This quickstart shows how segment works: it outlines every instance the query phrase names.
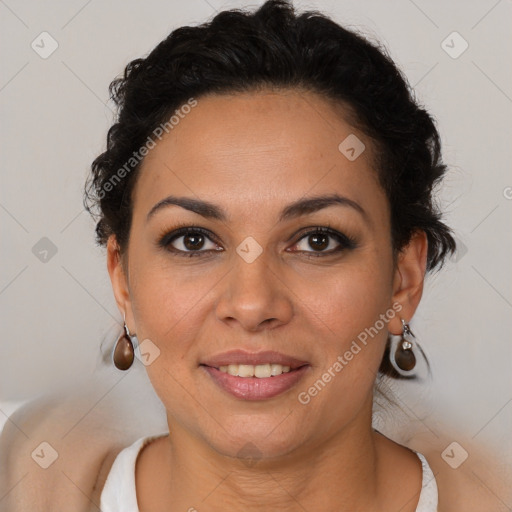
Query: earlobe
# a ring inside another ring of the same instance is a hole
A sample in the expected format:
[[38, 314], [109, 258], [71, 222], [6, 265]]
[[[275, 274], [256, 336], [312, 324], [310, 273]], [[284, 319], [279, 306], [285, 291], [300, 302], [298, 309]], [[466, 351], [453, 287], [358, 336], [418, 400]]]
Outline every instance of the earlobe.
[[400, 251], [395, 272], [393, 287], [393, 295], [392, 302], [400, 304], [402, 308], [400, 314], [389, 322], [389, 331], [393, 334], [398, 335], [402, 333], [402, 326], [401, 319], [403, 319], [408, 323], [414, 314], [419, 304], [422, 295], [427, 259], [428, 242], [426, 234], [423, 230], [418, 230], [412, 236], [408, 244]]

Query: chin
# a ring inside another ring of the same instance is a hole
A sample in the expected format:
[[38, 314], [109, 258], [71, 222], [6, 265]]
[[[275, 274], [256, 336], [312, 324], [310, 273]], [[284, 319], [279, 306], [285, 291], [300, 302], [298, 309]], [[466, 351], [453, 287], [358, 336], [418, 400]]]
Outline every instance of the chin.
[[[290, 428], [290, 424], [282, 418], [274, 418], [274, 421], [258, 421], [249, 417], [248, 421], [228, 424], [222, 423], [225, 429], [221, 429], [215, 439], [210, 439], [209, 444], [220, 454], [227, 456], [255, 461], [259, 459], [269, 459], [286, 455], [295, 450], [302, 443], [304, 434], [303, 430], [294, 437], [294, 430]], [[279, 428], [280, 424], [285, 428]]]

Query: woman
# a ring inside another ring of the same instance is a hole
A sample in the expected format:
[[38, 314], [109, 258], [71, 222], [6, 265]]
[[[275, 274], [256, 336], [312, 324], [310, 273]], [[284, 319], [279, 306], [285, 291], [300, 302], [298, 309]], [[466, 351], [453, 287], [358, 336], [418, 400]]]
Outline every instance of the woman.
[[[438, 133], [429, 114], [414, 101], [404, 78], [382, 50], [318, 13], [297, 14], [286, 2], [269, 1], [255, 12], [222, 11], [209, 24], [175, 30], [146, 57], [126, 66], [124, 77], [111, 83], [111, 92], [121, 111], [109, 132], [107, 150], [94, 161], [86, 205], [97, 217], [97, 242], [107, 247], [108, 270], [125, 329], [114, 350], [114, 364], [122, 371], [128, 369], [137, 353], [166, 411], [170, 434], [142, 438], [118, 454], [101, 493], [101, 511], [258, 510], [346, 510], [423, 512], [439, 510], [436, 481], [424, 456], [388, 439], [372, 428], [372, 408], [377, 375], [412, 376], [421, 353], [409, 326], [421, 298], [425, 273], [439, 267], [456, 245], [433, 202], [432, 189], [444, 174]], [[390, 348], [391, 334], [399, 337], [399, 344]]]

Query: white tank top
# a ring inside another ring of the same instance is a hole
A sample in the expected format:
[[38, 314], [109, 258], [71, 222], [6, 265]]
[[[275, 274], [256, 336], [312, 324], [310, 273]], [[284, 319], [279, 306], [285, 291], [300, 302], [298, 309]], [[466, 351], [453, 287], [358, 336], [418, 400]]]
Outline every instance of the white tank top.
[[[145, 445], [153, 440], [169, 434], [164, 434], [140, 438], [131, 445], [123, 449], [117, 456], [107, 477], [100, 499], [100, 507], [102, 512], [140, 512], [137, 503], [135, 480], [135, 465], [138, 454]], [[430, 466], [422, 454], [413, 450], [420, 459], [422, 466], [422, 487], [416, 512], [437, 512], [438, 498], [438, 493], [436, 481]]]

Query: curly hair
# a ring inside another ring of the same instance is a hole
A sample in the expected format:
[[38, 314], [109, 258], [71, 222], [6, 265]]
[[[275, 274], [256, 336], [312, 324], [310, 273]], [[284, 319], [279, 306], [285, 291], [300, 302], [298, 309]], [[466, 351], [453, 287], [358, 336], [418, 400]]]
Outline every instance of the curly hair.
[[[84, 205], [96, 220], [96, 241], [105, 246], [110, 235], [115, 235], [121, 254], [127, 248], [132, 214], [132, 194], [142, 159], [135, 160], [128, 171], [126, 165], [152, 132], [184, 104], [207, 94], [241, 93], [268, 88], [306, 89], [345, 107], [346, 120], [371, 139], [377, 176], [389, 202], [392, 245], [395, 257], [417, 230], [424, 230], [428, 239], [427, 272], [441, 267], [448, 254], [454, 252], [456, 245], [450, 229], [443, 223], [434, 196], [435, 185], [439, 184], [446, 170], [441, 158], [440, 138], [433, 119], [416, 100], [408, 83], [384, 48], [352, 30], [347, 30], [319, 12], [311, 11], [297, 14], [289, 1], [269, 0], [253, 12], [236, 9], [220, 12], [210, 21], [194, 27], [186, 26], [174, 30], [145, 57], [133, 60], [125, 67], [123, 76], [112, 81], [108, 92], [118, 108], [117, 120], [108, 131], [106, 150], [95, 159], [85, 187]], [[393, 374], [393, 369], [380, 367], [387, 374]]]

